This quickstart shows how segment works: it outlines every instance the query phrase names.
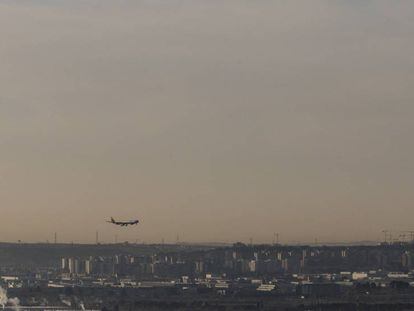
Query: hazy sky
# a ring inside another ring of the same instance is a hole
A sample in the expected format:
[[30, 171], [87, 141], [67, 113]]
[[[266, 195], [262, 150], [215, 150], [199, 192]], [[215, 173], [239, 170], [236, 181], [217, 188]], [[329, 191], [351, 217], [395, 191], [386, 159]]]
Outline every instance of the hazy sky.
[[[102, 240], [113, 241], [115, 233], [119, 240], [158, 242], [164, 237], [167, 242], [175, 241], [177, 234], [185, 241], [242, 241], [271, 242], [274, 232], [279, 232], [282, 241], [344, 241], [380, 239], [382, 229], [414, 229], [414, 1], [326, 0], [301, 1], [289, 0], [54, 0], [20, 1], [0, 1], [0, 241], [51, 241], [56, 230], [60, 241], [93, 242], [98, 229]], [[143, 224], [134, 229], [116, 228], [104, 222], [111, 216], [123, 219], [140, 218]]]

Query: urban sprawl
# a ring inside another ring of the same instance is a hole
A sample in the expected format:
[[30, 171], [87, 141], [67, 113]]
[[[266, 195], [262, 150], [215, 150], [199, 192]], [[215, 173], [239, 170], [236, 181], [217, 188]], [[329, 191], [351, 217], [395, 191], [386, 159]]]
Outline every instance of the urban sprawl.
[[1, 286], [12, 296], [19, 297], [21, 304], [30, 305], [64, 304], [74, 306], [82, 300], [82, 305], [90, 308], [129, 309], [139, 307], [151, 309], [208, 309], [223, 308], [228, 310], [242, 308], [276, 309], [305, 307], [312, 310], [312, 306], [325, 306], [326, 311], [341, 305], [344, 310], [352, 310], [356, 303], [361, 310], [364, 305], [384, 306], [385, 310], [397, 310], [401, 304], [414, 307], [414, 245], [408, 241], [367, 246], [320, 246], [250, 245], [239, 243], [229, 246], [113, 244], [107, 245], [33, 244], [0, 244], [0, 258]]

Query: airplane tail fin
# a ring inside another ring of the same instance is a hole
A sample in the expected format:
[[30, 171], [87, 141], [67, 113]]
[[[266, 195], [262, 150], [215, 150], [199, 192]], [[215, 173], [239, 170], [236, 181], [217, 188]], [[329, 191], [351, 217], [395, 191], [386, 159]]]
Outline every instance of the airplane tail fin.
[[113, 217], [111, 217], [111, 222], [114, 223], [115, 221]]

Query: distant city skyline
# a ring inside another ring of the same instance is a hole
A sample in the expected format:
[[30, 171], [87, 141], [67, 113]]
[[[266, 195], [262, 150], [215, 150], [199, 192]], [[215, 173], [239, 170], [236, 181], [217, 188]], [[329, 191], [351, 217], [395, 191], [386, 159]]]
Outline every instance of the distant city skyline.
[[[414, 130], [414, 1], [390, 1], [317, 0], [313, 1], [181, 0], [18, 1], [4, 0], [0, 5], [0, 241], [53, 242], [56, 231], [58, 241], [94, 243], [97, 230], [101, 241], [117, 241], [175, 242], [177, 234], [185, 242], [241, 242], [272, 243], [276, 231], [282, 242], [301, 242], [378, 241], [383, 239], [382, 230], [414, 230], [414, 145], [412, 141]], [[111, 217], [141, 220], [134, 228], [118, 228], [105, 222]]]

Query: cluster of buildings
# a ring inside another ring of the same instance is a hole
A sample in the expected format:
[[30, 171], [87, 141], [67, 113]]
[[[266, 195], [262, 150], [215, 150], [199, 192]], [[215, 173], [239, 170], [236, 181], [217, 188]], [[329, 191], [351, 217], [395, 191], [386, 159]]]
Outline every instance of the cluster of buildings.
[[243, 276], [267, 277], [272, 276], [284, 276], [290, 274], [301, 274], [336, 273], [343, 271], [400, 271], [407, 272], [414, 268], [414, 250], [409, 245], [396, 245], [349, 247], [271, 246], [248, 246], [239, 243], [231, 247], [192, 251], [159, 252], [148, 255], [142, 255], [120, 254], [108, 256], [62, 257], [59, 269], [60, 275], [66, 278], [89, 277], [128, 277], [134, 279], [164, 279], [188, 276], [192, 278], [201, 276], [206, 274], [223, 275], [233, 278]]
[[278, 304], [293, 306], [313, 305], [315, 301], [351, 303], [364, 301], [369, 304], [375, 301], [389, 309], [388, 304], [403, 301], [414, 307], [414, 243], [398, 243], [369, 246], [297, 246], [275, 245], [248, 245], [237, 243], [232, 246], [222, 247], [178, 245], [31, 245], [4, 245], [9, 260], [0, 259], [0, 286], [11, 295], [30, 305], [48, 305], [55, 303], [63, 306], [69, 300], [74, 306], [82, 300], [90, 308], [100, 308], [104, 305], [110, 306], [121, 301], [127, 303], [126, 310], [136, 307], [170, 309], [172, 304], [191, 309], [196, 302], [204, 306], [210, 304], [216, 309], [218, 301], [225, 306], [231, 300], [239, 309], [255, 307], [263, 302], [271, 309]]
[[26, 287], [65, 287], [69, 286], [110, 287], [168, 287], [185, 284], [201, 286], [227, 292], [233, 288], [248, 287], [263, 291], [282, 291], [286, 293], [296, 292], [298, 288], [316, 288], [314, 284], [335, 284], [335, 286], [345, 287], [368, 283], [377, 287], [387, 287], [402, 281], [410, 286], [414, 284], [414, 246], [408, 243], [389, 245], [339, 247], [341, 246], [322, 246], [316, 247], [304, 246], [260, 245], [252, 246], [238, 243], [230, 247], [208, 248], [204, 249], [187, 247], [165, 250], [154, 246], [154, 251], [143, 253], [131, 253], [82, 255], [70, 256], [63, 256], [51, 265], [20, 269], [12, 266], [0, 268], [0, 285], [11, 288]]

